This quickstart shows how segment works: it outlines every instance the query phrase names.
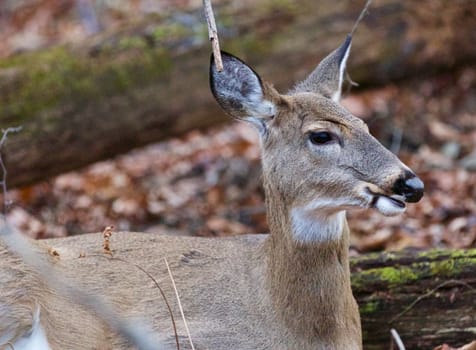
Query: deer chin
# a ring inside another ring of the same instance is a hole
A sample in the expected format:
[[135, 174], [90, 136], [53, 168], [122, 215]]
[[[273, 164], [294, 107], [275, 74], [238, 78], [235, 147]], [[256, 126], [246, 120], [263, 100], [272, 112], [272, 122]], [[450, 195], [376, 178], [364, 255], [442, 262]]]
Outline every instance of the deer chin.
[[393, 216], [398, 215], [402, 213], [406, 210], [406, 205], [404, 201], [402, 196], [392, 196], [378, 195], [374, 197], [373, 206], [381, 213], [386, 216]]
[[382, 214], [386, 216], [395, 216], [403, 213], [406, 209], [406, 205], [404, 196], [396, 195], [386, 195], [382, 193], [373, 191], [367, 186], [365, 189], [366, 194], [370, 197], [370, 201], [369, 206], [378, 210]]

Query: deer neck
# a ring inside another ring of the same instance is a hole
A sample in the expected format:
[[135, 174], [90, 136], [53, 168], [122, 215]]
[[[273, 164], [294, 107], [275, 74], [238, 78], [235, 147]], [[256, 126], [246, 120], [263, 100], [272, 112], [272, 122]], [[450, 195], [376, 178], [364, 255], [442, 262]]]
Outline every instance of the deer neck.
[[[325, 344], [326, 348], [338, 348], [348, 344], [348, 337], [357, 344], [360, 340], [360, 323], [358, 311], [351, 290], [349, 264], [348, 260], [349, 232], [344, 211], [326, 214], [292, 210], [275, 192], [266, 187], [268, 220], [271, 233], [265, 246], [265, 252], [267, 264], [267, 286], [274, 308], [288, 329], [298, 337], [313, 343], [317, 342]], [[346, 348], [359, 348], [358, 345]]]

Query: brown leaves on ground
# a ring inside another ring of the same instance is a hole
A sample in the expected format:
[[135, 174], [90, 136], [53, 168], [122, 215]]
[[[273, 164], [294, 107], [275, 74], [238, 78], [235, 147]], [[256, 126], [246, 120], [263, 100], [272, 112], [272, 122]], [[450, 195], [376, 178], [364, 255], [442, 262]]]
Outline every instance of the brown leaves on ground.
[[11, 222], [33, 237], [47, 237], [96, 231], [107, 225], [113, 225], [120, 230], [154, 230], [154, 226], [161, 226], [173, 231], [199, 235], [225, 235], [267, 231], [264, 213], [263, 195], [260, 185], [259, 153], [255, 131], [242, 124], [232, 126], [206, 133], [194, 132], [182, 138], [147, 147], [111, 161], [98, 163], [81, 172], [69, 173], [58, 177], [49, 182], [11, 192], [9, 196], [14, 204], [8, 215]]

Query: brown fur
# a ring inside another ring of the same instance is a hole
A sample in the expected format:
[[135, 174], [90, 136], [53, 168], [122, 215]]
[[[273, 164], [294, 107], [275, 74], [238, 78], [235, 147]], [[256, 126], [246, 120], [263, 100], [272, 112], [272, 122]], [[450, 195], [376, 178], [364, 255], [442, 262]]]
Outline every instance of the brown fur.
[[[269, 196], [268, 207], [272, 214], [269, 218], [271, 231], [280, 233], [271, 235], [265, 244], [267, 260], [267, 283], [275, 309], [279, 311], [280, 318], [287, 328], [304, 340], [309, 341], [308, 346], [301, 345], [301, 348], [338, 349], [359, 349], [361, 334], [358, 308], [351, 291], [348, 257], [348, 246], [349, 232], [346, 225], [341, 239], [336, 241], [312, 244], [300, 244], [295, 242], [289, 234], [291, 230], [286, 207]], [[318, 343], [322, 347], [315, 347]], [[327, 344], [326, 348], [321, 344]]]
[[[340, 256], [330, 247], [315, 250], [297, 246], [289, 247], [259, 235], [219, 239], [175, 237], [124, 232], [114, 234], [111, 244], [115, 257], [129, 261], [125, 263], [102, 255], [100, 234], [92, 234], [48, 241], [48, 245], [56, 249], [61, 257], [54, 263], [55, 269], [71, 281], [111, 300], [125, 317], [134, 317], [152, 324], [156, 333], [172, 347], [174, 343], [171, 321], [159, 292], [151, 280], [132, 264], [137, 264], [153, 275], [165, 291], [174, 311], [183, 347], [189, 348], [170, 280], [162, 258], [166, 256], [171, 267], [197, 349], [256, 349], [260, 348], [285, 349], [342, 349], [340, 345], [349, 335], [348, 330], [359, 340], [358, 315], [347, 280], [349, 270], [340, 265], [339, 274], [335, 275], [334, 263], [339, 260], [345, 266], [347, 262], [346, 242], [341, 242]], [[2, 284], [0, 315], [0, 325], [11, 324], [10, 318], [14, 315], [24, 324], [16, 330], [19, 334], [31, 328], [32, 316], [37, 306], [41, 307], [40, 319], [53, 349], [130, 349], [90, 311], [81, 310], [74, 301], [65, 299], [50, 290], [27, 268], [10, 254], [2, 251], [2, 277], [9, 276], [13, 279], [9, 284]], [[315, 341], [328, 343], [327, 347], [315, 347]], [[290, 260], [284, 259], [286, 250], [291, 250]], [[336, 313], [341, 304], [346, 314]], [[283, 301], [287, 308], [281, 309], [277, 306]], [[270, 278], [265, 278], [267, 269], [271, 271]], [[354, 319], [346, 320], [350, 311]], [[86, 257], [78, 257], [82, 251]]]

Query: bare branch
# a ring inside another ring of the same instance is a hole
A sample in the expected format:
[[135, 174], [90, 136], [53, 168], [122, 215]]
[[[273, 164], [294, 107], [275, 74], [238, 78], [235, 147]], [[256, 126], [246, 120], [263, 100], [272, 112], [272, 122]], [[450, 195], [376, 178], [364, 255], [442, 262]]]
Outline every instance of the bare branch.
[[209, 40], [211, 41], [215, 64], [218, 72], [223, 71], [223, 66], [221, 54], [220, 49], [218, 34], [212, 7], [211, 0], [203, 0], [204, 11], [206, 17], [209, 35]]
[[367, 1], [359, 16], [354, 25], [350, 33], [350, 34], [352, 37], [361, 21], [365, 16], [372, 1], [373, 0], [367, 0]]
[[9, 133], [13, 133], [18, 132], [22, 130], [22, 126], [17, 126], [19, 127], [10, 127], [6, 129], [2, 129], [2, 133], [3, 133], [2, 137], [0, 140], [0, 149], [3, 147], [6, 142]]
[[[397, 350], [406, 350], [402, 340], [401, 339], [398, 333], [395, 329], [392, 328], [390, 331], [392, 338], [392, 344], [395, 343], [397, 347]], [[393, 349], [393, 346], [392, 347]]]
[[474, 290], [474, 288], [466, 282], [452, 279], [453, 280], [449, 280], [445, 281], [438, 285], [433, 289], [422, 295], [417, 298], [401, 312], [394, 317], [388, 323], [392, 323], [409, 311], [420, 301], [426, 298], [431, 296], [441, 288], [442, 288], [449, 285], [458, 285], [466, 287], [471, 290]]
[[97, 257], [106, 259], [110, 261], [118, 261], [135, 267], [141, 271], [154, 283], [156, 287], [159, 291], [165, 303], [168, 310], [174, 332], [176, 343], [177, 350], [180, 350], [180, 346], [177, 329], [175, 319], [173, 315], [172, 309], [163, 289], [161, 287], [156, 279], [146, 270], [141, 266], [127, 260], [116, 257], [102, 255], [96, 254], [89, 254], [86, 256], [85, 254], [84, 258]]
[[7, 342], [9, 343], [1, 344], [0, 347], [4, 347], [5, 350], [15, 350], [15, 349], [12, 343], [11, 342]]
[[0, 182], [1, 188], [2, 186], [3, 200], [3, 212], [5, 216], [6, 214], [7, 209], [9, 202], [8, 204], [7, 195], [7, 186], [6, 182], [7, 174], [7, 170], [5, 165], [3, 161], [3, 158], [1, 153], [5, 144], [7, 140], [8, 136], [9, 133], [13, 133], [21, 131], [22, 127], [23, 126], [18, 126], [20, 127], [11, 127], [6, 129], [2, 129], [3, 134], [0, 140], [0, 167], [2, 171], [2, 179]]
[[179, 308], [184, 324], [189, 340], [192, 350], [195, 350], [192, 340], [187, 321], [186, 320], [184, 314], [183, 309], [175, 282], [167, 260], [164, 256], [164, 260], [174, 289], [176, 296]]

